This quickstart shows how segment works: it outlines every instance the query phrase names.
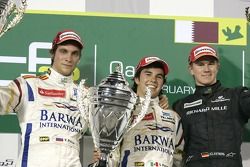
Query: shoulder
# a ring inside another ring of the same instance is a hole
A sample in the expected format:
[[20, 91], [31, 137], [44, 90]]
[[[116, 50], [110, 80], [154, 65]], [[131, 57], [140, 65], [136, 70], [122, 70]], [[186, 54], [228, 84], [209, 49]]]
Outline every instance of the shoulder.
[[23, 75], [21, 78], [27, 81], [38, 80], [47, 80], [49, 78], [48, 75], [44, 74], [42, 75], [37, 75], [39, 76], [33, 75]]
[[33, 75], [24, 75], [18, 78], [20, 79], [18, 81], [23, 85], [28, 85], [33, 86], [38, 84], [40, 80], [41, 81], [43, 82], [44, 81], [46, 82], [47, 79], [49, 79], [48, 75], [44, 74], [45, 75], [37, 75], [39, 76]]
[[14, 84], [18, 86], [23, 85], [25, 85], [27, 81], [27, 80], [31, 80], [37, 77], [33, 75], [22, 75], [24, 76], [20, 76], [13, 80], [10, 84]]
[[237, 86], [239, 87], [228, 88], [224, 88], [223, 87], [222, 92], [235, 95], [240, 95], [242, 93], [250, 91], [249, 90], [249, 88], [247, 87], [241, 86]]

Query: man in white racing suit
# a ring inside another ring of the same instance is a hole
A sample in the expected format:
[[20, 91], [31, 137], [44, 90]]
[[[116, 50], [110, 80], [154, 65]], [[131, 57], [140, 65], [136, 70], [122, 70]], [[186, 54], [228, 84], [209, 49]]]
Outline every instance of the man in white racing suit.
[[[159, 105], [159, 96], [161, 93], [162, 87], [165, 82], [165, 77], [168, 73], [169, 69], [167, 63], [157, 57], [146, 57], [141, 59], [139, 63], [136, 68], [136, 73], [134, 79], [134, 83], [133, 90], [136, 91], [138, 96], [142, 99], [145, 93], [145, 89], [146, 85], [151, 90], [152, 94], [151, 98], [152, 98], [150, 105], [147, 112], [142, 121], [141, 121], [131, 130], [127, 133], [123, 139], [120, 150], [121, 155], [120, 158], [120, 166], [123, 167], [172, 167], [174, 159], [174, 153], [175, 149], [182, 149], [182, 127], [180, 123], [180, 119], [179, 115], [175, 112], [171, 110], [166, 110], [162, 109]], [[137, 105], [134, 114], [134, 118], [140, 111], [142, 106]]]
[[[179, 152], [183, 151], [182, 128], [179, 115], [175, 112], [171, 110], [161, 108], [159, 104], [159, 96], [161, 95], [162, 87], [166, 80], [165, 78], [169, 70], [167, 63], [157, 57], [146, 57], [141, 59], [138, 65], [137, 64], [134, 80], [134, 85], [132, 88], [137, 94], [142, 102], [143, 101], [146, 89], [146, 87], [150, 88], [152, 94], [151, 97], [151, 102], [147, 112], [143, 119], [138, 124], [125, 134], [120, 147], [114, 151], [111, 159], [113, 166], [128, 167], [172, 167], [174, 163], [177, 167], [181, 165], [181, 156]], [[133, 114], [133, 118], [136, 118], [141, 109], [141, 103], [138, 103]], [[97, 152], [95, 152], [93, 157], [96, 161]]]
[[11, 112], [15, 112], [18, 118], [22, 135], [22, 144], [19, 157], [16, 166], [21, 167], [81, 167], [79, 152], [79, 140], [86, 129], [85, 123], [77, 106], [77, 86], [73, 81], [73, 71], [80, 60], [83, 43], [78, 34], [71, 30], [63, 30], [65, 31], [58, 32], [53, 41], [51, 52], [52, 60], [52, 67], [48, 70], [47, 74], [36, 77], [32, 76], [25, 76], [19, 77], [13, 81], [6, 87], [0, 89], [0, 114], [7, 114]]
[[[121, 147], [121, 157], [120, 162], [122, 167], [142, 167], [140, 166], [149, 167], [172, 167], [174, 159], [174, 152], [176, 147], [180, 146], [181, 138], [181, 129], [180, 118], [174, 111], [170, 110], [164, 110], [158, 106], [158, 97], [154, 98], [152, 100], [147, 113], [142, 121], [137, 124], [133, 129], [126, 134], [123, 140]], [[140, 112], [141, 108], [138, 106], [135, 112], [136, 113]]]

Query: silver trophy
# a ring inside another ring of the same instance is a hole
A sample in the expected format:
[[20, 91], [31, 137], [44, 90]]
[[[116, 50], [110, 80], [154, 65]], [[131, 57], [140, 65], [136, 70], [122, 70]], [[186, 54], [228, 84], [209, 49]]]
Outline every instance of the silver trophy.
[[0, 37], [6, 32], [13, 27], [18, 23], [19, 23], [23, 16], [25, 10], [27, 6], [26, 0], [0, 0]]
[[93, 140], [95, 147], [99, 148], [101, 152], [101, 156], [98, 166], [108, 166], [109, 156], [112, 151], [118, 146], [122, 139], [125, 133], [132, 129], [136, 124], [142, 120], [147, 111], [150, 102], [151, 96], [151, 92], [149, 88], [146, 88], [145, 100], [143, 102], [141, 111], [139, 115], [134, 119], [132, 117], [135, 106], [138, 100], [137, 96], [129, 86], [128, 82], [125, 79], [118, 66], [115, 71], [108, 76], [109, 77], [104, 78], [98, 86], [86, 89], [84, 85], [85, 80], [81, 81], [78, 88], [78, 101], [79, 109], [83, 114], [83, 116], [88, 123], [92, 134]]

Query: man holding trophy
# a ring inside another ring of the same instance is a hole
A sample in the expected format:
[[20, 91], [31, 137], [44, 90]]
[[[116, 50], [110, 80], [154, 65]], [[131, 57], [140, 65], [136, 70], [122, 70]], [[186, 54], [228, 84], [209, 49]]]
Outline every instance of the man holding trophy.
[[[167, 63], [157, 57], [146, 57], [141, 59], [138, 65], [137, 64], [134, 80], [134, 84], [132, 88], [139, 98], [139, 102], [144, 100], [147, 88], [149, 88], [151, 92], [151, 99], [145, 115], [142, 120], [135, 125], [131, 130], [124, 134], [122, 141], [120, 144], [112, 154], [113, 164], [108, 166], [132, 167], [145, 166], [155, 166], [172, 167], [174, 163], [179, 166], [181, 162], [181, 156], [175, 153], [183, 150], [182, 127], [179, 115], [175, 112], [171, 110], [161, 108], [159, 104], [159, 97], [162, 93], [162, 87], [166, 80], [165, 78], [169, 71], [169, 68]], [[132, 118], [136, 118], [142, 107], [140, 102], [135, 105]], [[96, 150], [94, 153], [94, 161], [97, 161], [100, 157], [100, 153]], [[174, 155], [177, 155], [175, 162], [174, 159]]]

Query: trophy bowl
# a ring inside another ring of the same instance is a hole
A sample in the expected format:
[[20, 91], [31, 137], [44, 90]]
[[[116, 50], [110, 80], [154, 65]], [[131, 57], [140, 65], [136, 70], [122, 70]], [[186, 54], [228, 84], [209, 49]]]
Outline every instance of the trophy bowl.
[[125, 79], [123, 74], [120, 71], [118, 67], [115, 72], [111, 73], [108, 77], [104, 78], [98, 86], [86, 89], [84, 85], [84, 80], [80, 81], [78, 92], [78, 102], [79, 108], [85, 119], [87, 121], [92, 134], [93, 140], [95, 147], [99, 148], [101, 152], [101, 156], [99, 166], [108, 166], [108, 158], [111, 152], [115, 150], [120, 143], [125, 133], [131, 129], [143, 118], [147, 111], [150, 102], [151, 96], [150, 89], [147, 88], [145, 98], [142, 109], [139, 115], [136, 120], [132, 120], [132, 117], [135, 105], [138, 102], [136, 93], [130, 88], [128, 83]]
[[23, 16], [25, 10], [27, 6], [26, 0], [1, 0], [0, 3], [0, 37], [5, 33], [12, 28], [18, 23], [19, 23]]

